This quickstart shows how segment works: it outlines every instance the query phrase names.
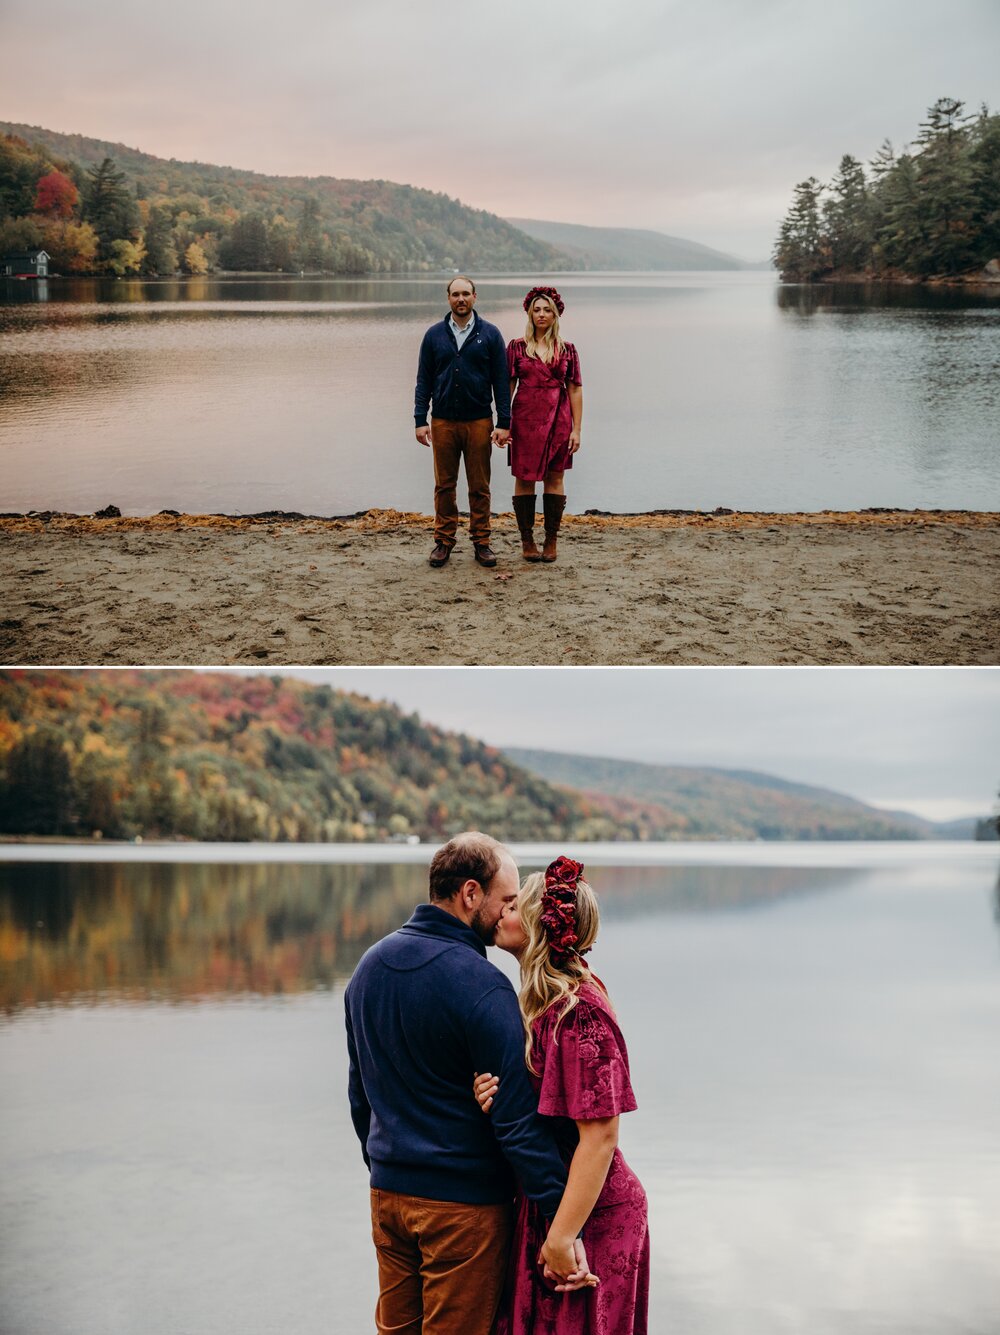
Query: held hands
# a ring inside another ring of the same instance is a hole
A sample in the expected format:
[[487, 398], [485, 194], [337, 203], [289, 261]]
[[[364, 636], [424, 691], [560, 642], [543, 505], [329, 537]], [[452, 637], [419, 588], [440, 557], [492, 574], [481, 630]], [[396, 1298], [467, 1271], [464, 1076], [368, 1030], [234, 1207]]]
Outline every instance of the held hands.
[[489, 1073], [476, 1073], [473, 1084], [473, 1093], [483, 1113], [488, 1114], [499, 1086], [499, 1078]]
[[573, 1292], [583, 1288], [596, 1287], [600, 1282], [599, 1278], [590, 1272], [582, 1239], [578, 1238], [568, 1243], [556, 1244], [549, 1234], [539, 1253], [538, 1261], [543, 1267], [543, 1278], [554, 1285], [556, 1292]]
[[[554, 1286], [555, 1292], [572, 1292], [584, 1288], [597, 1286], [600, 1282], [599, 1278], [590, 1272], [583, 1241], [579, 1238], [559, 1241], [549, 1234], [539, 1253], [538, 1262], [543, 1267], [543, 1278]], [[499, 1077], [488, 1073], [475, 1073], [473, 1084], [473, 1094], [484, 1115], [489, 1113], [499, 1086]]]
[[505, 448], [510, 440], [510, 429], [502, 429], [497, 427], [493, 431], [491, 437], [492, 443], [499, 448]]
[[429, 425], [415, 428], [415, 435], [417, 442], [429, 448], [432, 442], [431, 429]]

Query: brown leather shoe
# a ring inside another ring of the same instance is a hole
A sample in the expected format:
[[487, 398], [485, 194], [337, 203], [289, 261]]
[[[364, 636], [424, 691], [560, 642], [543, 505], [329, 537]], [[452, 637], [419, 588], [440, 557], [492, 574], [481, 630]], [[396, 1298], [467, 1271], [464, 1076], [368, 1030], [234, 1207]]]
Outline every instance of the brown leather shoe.
[[436, 568], [444, 566], [449, 560], [451, 552], [451, 548], [443, 544], [439, 543], [434, 548], [429, 558], [429, 564]]
[[484, 567], [491, 568], [497, 566], [497, 559], [495, 554], [489, 544], [474, 544], [475, 560]]

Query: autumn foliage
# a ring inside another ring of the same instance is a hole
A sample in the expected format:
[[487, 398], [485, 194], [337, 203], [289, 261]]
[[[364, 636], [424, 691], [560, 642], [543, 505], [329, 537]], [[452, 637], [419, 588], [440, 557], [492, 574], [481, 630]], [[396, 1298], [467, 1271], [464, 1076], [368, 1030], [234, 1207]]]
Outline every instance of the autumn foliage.
[[55, 218], [66, 219], [71, 217], [79, 199], [79, 191], [71, 179], [61, 171], [54, 169], [41, 178], [38, 183], [35, 200], [35, 212]]

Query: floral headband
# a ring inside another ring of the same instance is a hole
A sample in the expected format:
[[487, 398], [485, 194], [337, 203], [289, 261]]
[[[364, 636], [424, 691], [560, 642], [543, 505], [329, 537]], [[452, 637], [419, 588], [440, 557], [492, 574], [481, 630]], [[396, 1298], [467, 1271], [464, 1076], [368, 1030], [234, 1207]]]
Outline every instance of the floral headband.
[[524, 310], [528, 312], [533, 301], [539, 297], [544, 297], [550, 300], [561, 317], [564, 312], [564, 302], [556, 288], [551, 286], [538, 286], [532, 288], [527, 294], [523, 303]]
[[588, 952], [576, 950], [576, 906], [577, 884], [584, 870], [584, 865], [568, 857], [560, 856], [548, 866], [545, 872], [545, 887], [542, 897], [541, 921], [548, 943], [551, 958], [556, 965], [564, 965], [573, 954], [582, 955]]

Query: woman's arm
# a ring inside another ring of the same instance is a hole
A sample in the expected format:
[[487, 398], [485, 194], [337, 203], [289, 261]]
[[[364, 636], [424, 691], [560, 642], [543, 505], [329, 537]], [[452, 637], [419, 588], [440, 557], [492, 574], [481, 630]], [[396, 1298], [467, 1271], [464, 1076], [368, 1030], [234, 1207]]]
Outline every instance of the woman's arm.
[[573, 422], [569, 445], [570, 453], [575, 453], [580, 447], [581, 432], [582, 428], [583, 400], [582, 386], [574, 383], [569, 383], [567, 387]]
[[541, 1251], [541, 1259], [555, 1273], [563, 1276], [574, 1270], [574, 1242], [591, 1212], [604, 1185], [618, 1141], [618, 1116], [576, 1122], [580, 1139], [573, 1155], [566, 1188]]
[[511, 378], [509, 384], [509, 389], [511, 404], [513, 403], [518, 382], [516, 378]]

